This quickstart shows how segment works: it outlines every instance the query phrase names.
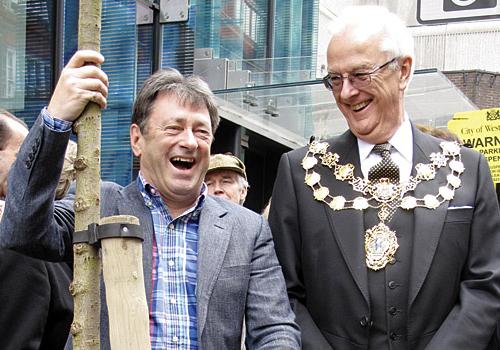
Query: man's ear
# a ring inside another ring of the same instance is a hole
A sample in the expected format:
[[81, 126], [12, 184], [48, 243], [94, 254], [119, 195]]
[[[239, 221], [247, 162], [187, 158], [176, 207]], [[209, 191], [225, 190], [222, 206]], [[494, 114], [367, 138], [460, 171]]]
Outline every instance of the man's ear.
[[240, 203], [242, 206], [244, 202], [245, 202], [248, 191], [248, 188], [244, 186], [242, 186], [241, 190], [240, 188], [241, 194], [240, 199]]
[[408, 85], [410, 78], [411, 70], [413, 62], [411, 57], [407, 56], [408, 57], [404, 57], [402, 63], [400, 63], [400, 88], [401, 90], [405, 90]]
[[131, 147], [133, 152], [136, 157], [140, 157], [142, 153], [142, 142], [143, 136], [139, 127], [137, 124], [131, 124], [130, 129], [130, 139]]

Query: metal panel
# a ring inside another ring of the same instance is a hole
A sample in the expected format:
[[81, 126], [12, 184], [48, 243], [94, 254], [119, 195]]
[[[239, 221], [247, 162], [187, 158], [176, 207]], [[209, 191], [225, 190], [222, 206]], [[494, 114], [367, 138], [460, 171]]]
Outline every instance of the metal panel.
[[227, 81], [227, 87], [228, 89], [233, 88], [248, 87], [250, 83], [251, 85], [250, 76], [250, 71], [248, 70], [243, 70], [239, 71], [230, 71], [228, 72]]
[[149, 24], [153, 23], [153, 8], [152, 10], [151, 5], [148, 1], [142, 0], [137, 0], [136, 7], [136, 24], [139, 25], [145, 24]]
[[228, 66], [229, 60], [224, 58], [222, 59], [205, 59], [195, 60], [194, 65], [194, 74], [201, 76], [209, 85], [212, 90], [217, 90], [226, 89], [227, 87]]
[[195, 60], [200, 59], [212, 59], [213, 57], [213, 49], [211, 48], [195, 48], [194, 51], [194, 58]]
[[415, 39], [416, 69], [436, 68], [443, 71], [464, 70], [477, 69], [495, 72], [500, 72], [500, 61], [495, 57], [498, 57], [498, 47], [500, 47], [500, 21], [486, 21], [484, 22], [452, 23], [441, 25], [410, 28]]
[[163, 23], [184, 22], [188, 21], [189, 7], [189, 0], [160, 0], [160, 22]]

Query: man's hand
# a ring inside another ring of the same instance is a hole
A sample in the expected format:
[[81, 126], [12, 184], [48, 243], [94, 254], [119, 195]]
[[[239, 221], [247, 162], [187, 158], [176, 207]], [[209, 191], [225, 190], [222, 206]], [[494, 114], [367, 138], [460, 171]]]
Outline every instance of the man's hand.
[[88, 102], [95, 102], [102, 108], [106, 108], [108, 92], [108, 76], [95, 65], [100, 65], [104, 62], [104, 58], [100, 53], [89, 50], [82, 50], [75, 53], [62, 71], [48, 107], [48, 112], [52, 117], [72, 122], [79, 117]]

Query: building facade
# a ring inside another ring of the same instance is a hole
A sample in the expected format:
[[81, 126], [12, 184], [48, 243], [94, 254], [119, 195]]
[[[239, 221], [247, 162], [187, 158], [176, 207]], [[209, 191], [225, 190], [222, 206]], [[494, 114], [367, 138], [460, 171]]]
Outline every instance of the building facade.
[[[487, 85], [498, 87], [498, 60], [493, 60], [491, 54], [475, 57], [471, 50], [482, 50], [492, 54], [500, 37], [499, 21], [479, 22], [461, 26], [453, 24], [423, 26], [416, 22], [417, 9], [414, 1], [355, 0], [102, 0], [101, 51], [106, 59], [103, 68], [110, 78], [110, 92], [107, 109], [102, 112], [102, 178], [125, 185], [136, 176], [138, 165], [129, 148], [129, 126], [133, 100], [143, 81], [158, 68], [174, 67], [184, 74], [199, 74], [207, 81], [216, 94], [222, 120], [211, 152], [231, 152], [243, 159], [247, 167], [251, 188], [245, 205], [257, 211], [264, 207], [270, 195], [280, 155], [286, 151], [306, 144], [311, 136], [326, 137], [343, 132], [347, 126], [330, 93], [322, 87], [320, 77], [326, 73], [325, 51], [329, 36], [328, 25], [343, 7], [354, 4], [382, 4], [407, 19], [417, 40], [417, 72], [408, 92], [407, 106], [414, 121], [437, 126], [445, 125], [455, 112], [476, 109], [486, 103], [497, 104], [498, 94], [488, 93]], [[78, 0], [0, 0], [0, 107], [10, 110], [31, 125], [42, 108], [47, 105], [59, 72], [78, 47]], [[467, 43], [467, 55], [456, 54]], [[480, 44], [487, 35], [489, 44]]]

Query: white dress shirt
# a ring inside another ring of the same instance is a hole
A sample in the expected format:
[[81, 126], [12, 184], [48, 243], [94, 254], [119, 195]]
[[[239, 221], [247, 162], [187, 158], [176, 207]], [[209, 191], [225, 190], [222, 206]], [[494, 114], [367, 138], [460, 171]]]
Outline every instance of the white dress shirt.
[[[391, 150], [391, 157], [395, 163], [399, 166], [400, 172], [400, 181], [407, 181], [410, 176], [412, 168], [413, 146], [413, 138], [411, 126], [407, 115], [405, 112], [405, 118], [402, 124], [395, 133], [388, 141], [393, 147]], [[375, 145], [364, 141], [358, 138], [358, 148], [361, 168], [364, 178], [368, 178], [368, 173], [370, 168], [381, 160], [381, 156], [375, 152], [371, 152]]]

